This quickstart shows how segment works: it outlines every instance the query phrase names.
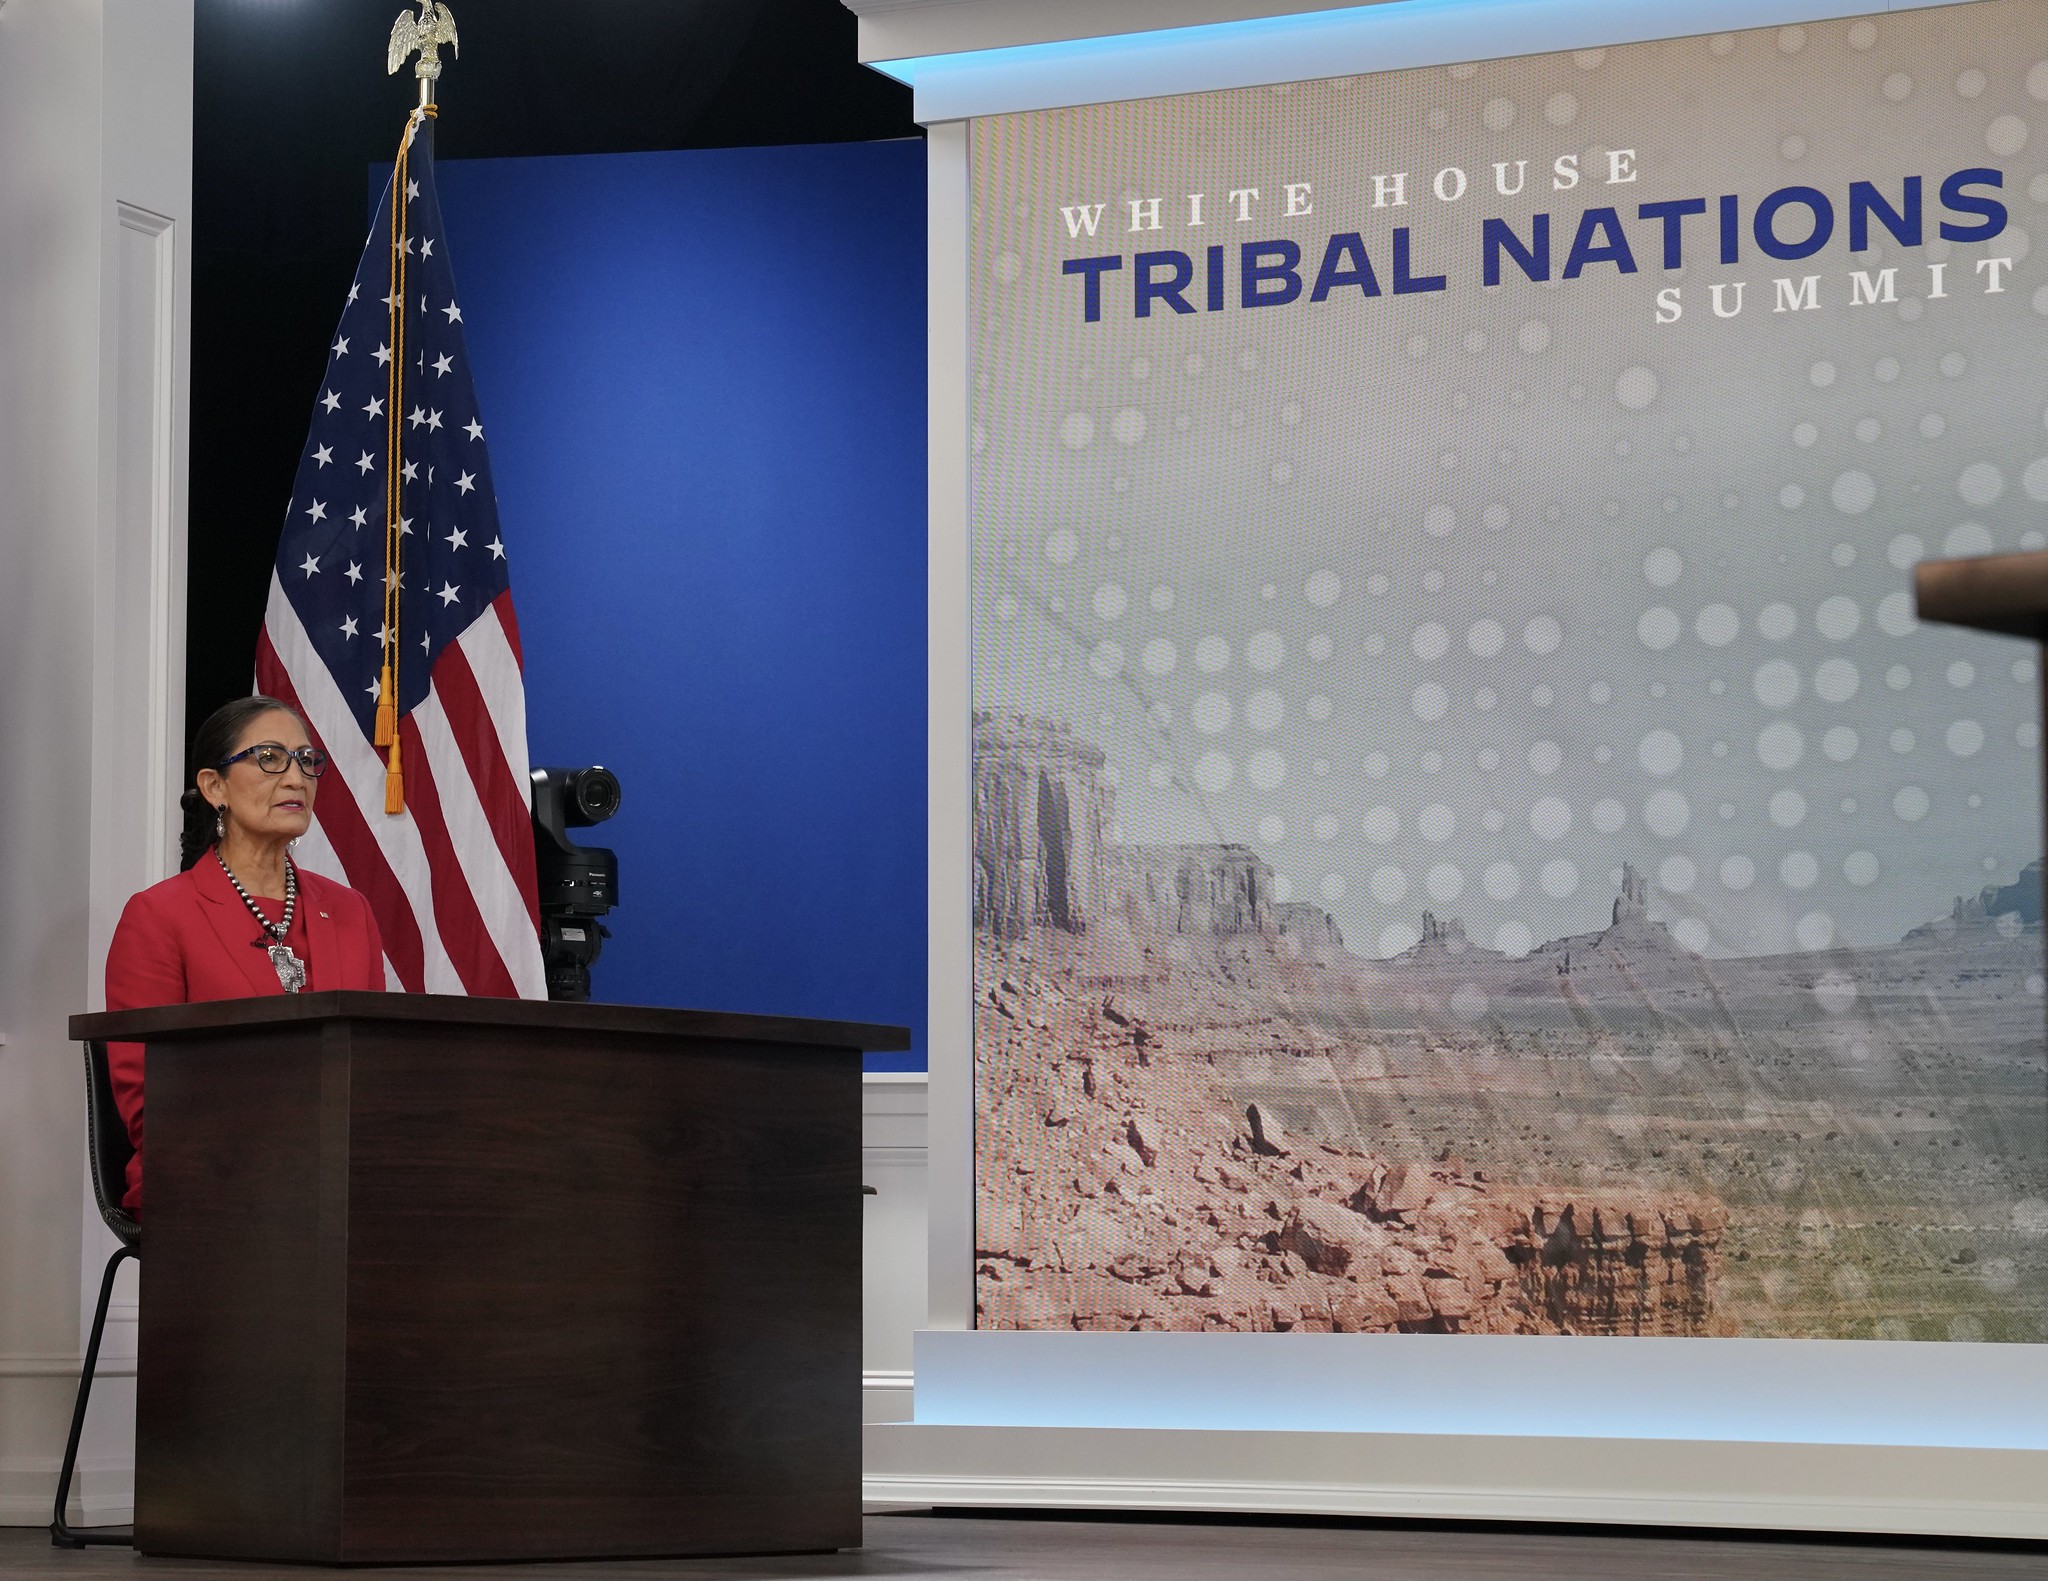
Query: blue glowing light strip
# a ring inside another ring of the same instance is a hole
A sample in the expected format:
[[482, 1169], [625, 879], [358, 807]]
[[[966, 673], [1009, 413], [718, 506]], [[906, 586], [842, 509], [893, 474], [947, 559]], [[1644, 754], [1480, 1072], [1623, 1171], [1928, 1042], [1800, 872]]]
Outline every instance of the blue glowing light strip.
[[1926, 7], [1901, 0], [1608, 0], [1390, 0], [1378, 5], [869, 63], [915, 90], [915, 118], [926, 124], [1013, 111], [1105, 102], [1628, 43]]
[[1116, 1333], [986, 1329], [960, 1332], [922, 1330], [916, 1335], [916, 1421], [926, 1425], [1404, 1434], [1856, 1445], [2048, 1451], [2048, 1423], [2038, 1405], [2048, 1390], [2048, 1346], [2034, 1344], [1630, 1336], [1349, 1334], [1176, 1332]]

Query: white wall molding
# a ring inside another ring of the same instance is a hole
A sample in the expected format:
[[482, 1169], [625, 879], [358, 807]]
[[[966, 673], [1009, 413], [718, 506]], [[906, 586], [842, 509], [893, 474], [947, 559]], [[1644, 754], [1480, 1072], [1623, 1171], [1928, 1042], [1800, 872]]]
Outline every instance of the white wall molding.
[[[77, 1380], [83, 1362], [80, 1356], [60, 1353], [52, 1354], [19, 1353], [15, 1354], [0, 1354], [0, 1377], [59, 1377]], [[135, 1373], [135, 1359], [111, 1357], [103, 1352], [95, 1370], [96, 1379], [112, 1377], [133, 1377]]]
[[924, 1072], [870, 1073], [863, 1079], [863, 1115], [862, 1138], [863, 1154], [913, 1152], [922, 1153], [928, 1145], [929, 1082]]
[[912, 1373], [906, 1369], [868, 1369], [863, 1372], [862, 1389], [863, 1424], [909, 1422], [914, 1412], [914, 1382]]
[[864, 1181], [876, 1187], [878, 1196], [866, 1199], [863, 1256], [863, 1421], [908, 1421], [913, 1410], [913, 1335], [925, 1322], [926, 1289], [928, 1081], [924, 1073], [872, 1073], [863, 1080], [862, 1160]]
[[184, 426], [178, 221], [140, 205], [117, 199], [117, 282], [114, 457], [117, 470], [112, 549], [132, 591], [124, 602], [140, 604], [142, 673], [124, 677], [142, 711], [138, 784], [141, 873], [167, 876], [174, 868], [177, 820], [173, 815], [182, 777], [185, 517], [184, 502]]

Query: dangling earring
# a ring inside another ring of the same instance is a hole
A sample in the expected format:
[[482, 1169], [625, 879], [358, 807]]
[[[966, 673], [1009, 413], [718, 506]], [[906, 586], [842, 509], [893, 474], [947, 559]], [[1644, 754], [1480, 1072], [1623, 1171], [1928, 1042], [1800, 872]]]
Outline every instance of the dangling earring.
[[225, 833], [225, 810], [223, 806], [216, 808], [216, 818], [214, 830], [214, 835], [216, 842], [223, 840]]

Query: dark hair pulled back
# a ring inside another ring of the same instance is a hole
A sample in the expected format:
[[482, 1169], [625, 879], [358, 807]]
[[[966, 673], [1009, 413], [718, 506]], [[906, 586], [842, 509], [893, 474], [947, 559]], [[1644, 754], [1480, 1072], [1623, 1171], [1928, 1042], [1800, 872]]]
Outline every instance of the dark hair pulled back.
[[180, 871], [191, 869], [216, 842], [217, 811], [196, 788], [196, 777], [202, 769], [214, 768], [229, 755], [250, 723], [265, 713], [279, 710], [306, 724], [296, 708], [277, 699], [259, 694], [233, 700], [214, 711], [200, 726], [193, 739], [186, 787], [179, 800], [183, 814]]

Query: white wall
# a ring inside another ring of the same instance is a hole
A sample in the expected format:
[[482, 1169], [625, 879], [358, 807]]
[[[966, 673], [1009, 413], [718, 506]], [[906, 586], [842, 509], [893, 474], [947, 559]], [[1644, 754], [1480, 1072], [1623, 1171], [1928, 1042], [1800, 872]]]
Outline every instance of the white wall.
[[926, 1323], [927, 1168], [928, 1089], [926, 1077], [920, 1073], [868, 1075], [863, 1086], [863, 1182], [876, 1188], [877, 1196], [866, 1199], [863, 1258], [864, 1290], [863, 1401], [865, 1422], [901, 1422], [912, 1418], [913, 1334]]
[[[83, 1071], [65, 1019], [100, 1002], [99, 961], [125, 895], [168, 872], [169, 805], [182, 734], [185, 395], [190, 220], [192, 0], [5, 0], [0, 5], [0, 1038], [0, 1479], [0, 1523], [46, 1522], [99, 1265], [112, 1243], [91, 1208], [83, 1170]], [[132, 1283], [122, 1293], [83, 1457], [86, 1519], [126, 1519], [132, 1452]]]

